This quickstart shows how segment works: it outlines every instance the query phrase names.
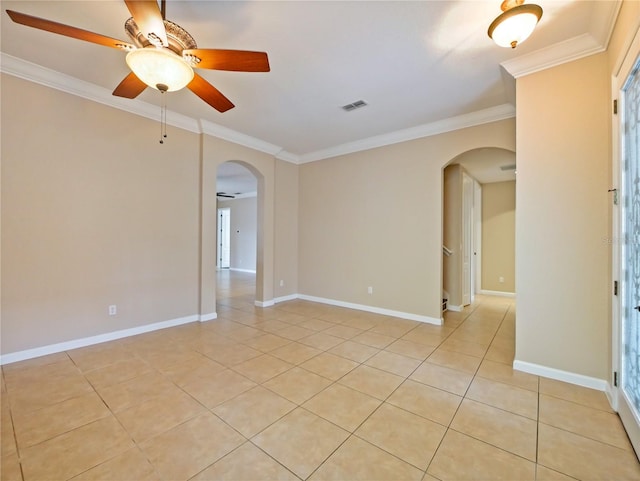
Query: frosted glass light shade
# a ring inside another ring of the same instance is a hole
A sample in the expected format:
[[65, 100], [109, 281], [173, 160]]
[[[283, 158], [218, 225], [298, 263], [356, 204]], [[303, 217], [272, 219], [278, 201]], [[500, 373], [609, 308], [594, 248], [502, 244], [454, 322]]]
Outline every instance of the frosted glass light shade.
[[513, 7], [505, 11], [493, 21], [488, 30], [488, 35], [494, 40], [496, 44], [502, 47], [509, 47], [514, 48], [528, 38], [535, 28], [542, 15], [542, 8], [534, 4], [527, 4]]
[[129, 52], [126, 57], [126, 63], [139, 79], [149, 86], [158, 90], [175, 91], [182, 89], [190, 83], [194, 76], [193, 68], [181, 57], [166, 48], [147, 47]]

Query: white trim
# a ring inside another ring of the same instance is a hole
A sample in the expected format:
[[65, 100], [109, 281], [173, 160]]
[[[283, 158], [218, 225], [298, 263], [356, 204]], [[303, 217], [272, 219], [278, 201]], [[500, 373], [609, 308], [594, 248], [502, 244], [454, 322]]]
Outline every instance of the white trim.
[[585, 33], [542, 49], [502, 62], [501, 66], [514, 77], [517, 78], [537, 72], [598, 53], [605, 51], [606, 47], [590, 34]]
[[455, 312], [462, 312], [464, 308], [464, 306], [460, 305], [455, 305], [447, 304], [447, 310]]
[[298, 299], [298, 295], [296, 294], [290, 294], [292, 295], [283, 296], [275, 298], [274, 299], [274, 303], [277, 304], [283, 302], [285, 302]]
[[497, 291], [481, 289], [478, 294], [487, 295], [500, 297], [515, 298], [516, 298], [516, 293], [503, 291]]
[[524, 361], [514, 360], [513, 367], [516, 370], [560, 381], [601, 391], [606, 392], [608, 383], [606, 380], [561, 370]]
[[438, 325], [442, 325], [442, 319], [425, 316], [393, 310], [358, 304], [336, 300], [305, 295], [303, 294], [298, 294], [299, 299], [353, 309], [379, 314], [426, 323]]
[[267, 307], [271, 307], [275, 304], [273, 299], [265, 301], [261, 301], [255, 300], [255, 303], [254, 301], [255, 306], [263, 308]]
[[298, 163], [302, 164], [389, 145], [457, 130], [515, 117], [515, 107], [510, 104], [503, 104], [497, 106], [454, 117], [449, 118], [414, 127], [364, 139], [301, 155]]
[[297, 155], [284, 150], [282, 150], [274, 156], [277, 157], [275, 158], [285, 161], [296, 164], [299, 164], [299, 156]]
[[629, 55], [633, 55], [631, 52], [636, 42], [638, 42], [637, 38], [640, 33], [640, 17], [636, 22], [635, 26], [631, 30], [633, 34], [629, 35], [615, 63], [614, 68], [612, 72], [613, 80], [614, 92], [617, 96], [617, 85], [615, 77], [618, 77], [623, 66]]
[[241, 272], [250, 273], [256, 274], [256, 270], [245, 269], [235, 268], [230, 267], [228, 270], [233, 271]]
[[595, 11], [591, 14], [591, 24], [589, 30], [594, 36], [603, 46], [605, 50], [608, 49], [609, 43], [614, 30], [620, 9], [622, 5], [622, 0], [610, 0], [607, 2], [594, 2]]
[[[619, 205], [623, 205], [624, 199], [620, 195], [618, 205], [612, 204], [611, 210], [612, 218], [612, 227], [610, 239], [612, 263], [611, 268], [612, 280], [619, 280], [619, 296], [612, 296], [611, 309], [611, 326], [612, 356], [611, 365], [612, 371], [618, 373], [618, 387], [609, 384], [607, 394], [612, 406], [618, 413], [630, 440], [636, 452], [640, 452], [640, 420], [636, 411], [621, 385], [622, 371], [622, 358], [624, 350], [622, 332], [624, 312], [624, 302], [622, 294], [624, 290], [623, 280], [624, 276], [624, 262], [621, 242], [623, 219], [623, 210]], [[611, 188], [618, 188], [618, 194], [622, 193], [624, 180], [622, 167], [623, 163], [623, 129], [624, 103], [622, 99], [623, 88], [640, 54], [640, 18], [638, 18], [616, 60], [612, 74], [611, 87], [611, 98], [618, 100], [618, 115], [612, 115], [612, 183]]]
[[209, 121], [204, 119], [200, 119], [200, 125], [202, 129], [202, 133], [209, 135], [262, 152], [273, 155], [279, 154], [283, 149], [281, 147], [262, 140]]
[[0, 365], [12, 363], [33, 358], [97, 344], [158, 330], [198, 321], [199, 315], [192, 315], [171, 320], [154, 323], [93, 336], [54, 344], [1, 355], [0, 358]]
[[201, 322], [204, 322], [217, 319], [217, 312], [213, 312], [208, 314], [200, 315], [198, 320]]
[[609, 402], [611, 406], [614, 411], [618, 412], [618, 405], [617, 390], [616, 388], [612, 386], [610, 382], [606, 383], [605, 393]]

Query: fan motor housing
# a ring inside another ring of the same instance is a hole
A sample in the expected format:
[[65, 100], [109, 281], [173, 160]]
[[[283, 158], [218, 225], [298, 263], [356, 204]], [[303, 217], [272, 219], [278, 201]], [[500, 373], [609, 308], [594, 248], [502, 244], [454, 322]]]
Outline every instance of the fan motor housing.
[[[165, 19], [164, 24], [169, 45], [167, 46], [178, 55], [182, 55], [182, 50], [197, 49], [197, 44], [191, 35], [184, 29], [178, 25], [170, 21]], [[154, 45], [143, 35], [132, 16], [125, 23], [125, 30], [127, 34], [139, 48], [143, 48]]]

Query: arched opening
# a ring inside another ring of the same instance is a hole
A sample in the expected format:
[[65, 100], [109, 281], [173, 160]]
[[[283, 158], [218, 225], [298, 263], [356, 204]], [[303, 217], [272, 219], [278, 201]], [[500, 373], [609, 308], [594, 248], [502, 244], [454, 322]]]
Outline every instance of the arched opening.
[[515, 296], [515, 193], [516, 163], [515, 152], [504, 148], [487, 147], [469, 150], [451, 159], [442, 169], [443, 195], [443, 259], [442, 266], [443, 310], [459, 311], [473, 302], [476, 294], [487, 294]]
[[216, 180], [216, 299], [218, 306], [235, 307], [252, 307], [256, 299], [256, 272], [258, 248], [257, 241], [258, 224], [257, 215], [258, 180], [255, 174], [241, 162], [227, 161], [218, 166]]
[[257, 155], [253, 152], [230, 144], [222, 143], [217, 139], [203, 134], [201, 143], [200, 230], [199, 257], [200, 261], [199, 278], [199, 317], [202, 322], [218, 318], [216, 294], [217, 216], [217, 193], [224, 191], [217, 186], [218, 167], [226, 162], [240, 165], [251, 173], [257, 183], [256, 212], [255, 293], [253, 306], [247, 305], [244, 310], [273, 305], [273, 259], [274, 213], [273, 208], [274, 186], [273, 158], [267, 156]]

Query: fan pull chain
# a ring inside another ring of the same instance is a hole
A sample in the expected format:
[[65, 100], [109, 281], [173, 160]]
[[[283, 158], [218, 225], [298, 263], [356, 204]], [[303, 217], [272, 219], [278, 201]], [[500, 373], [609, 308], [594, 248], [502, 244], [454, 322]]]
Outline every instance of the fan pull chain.
[[164, 145], [164, 138], [167, 138], [166, 127], [167, 129], [167, 113], [166, 98], [165, 94], [167, 90], [166, 86], [162, 85], [163, 84], [158, 84], [158, 88], [161, 93], [161, 104], [160, 127], [160, 138], [159, 143]]

